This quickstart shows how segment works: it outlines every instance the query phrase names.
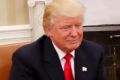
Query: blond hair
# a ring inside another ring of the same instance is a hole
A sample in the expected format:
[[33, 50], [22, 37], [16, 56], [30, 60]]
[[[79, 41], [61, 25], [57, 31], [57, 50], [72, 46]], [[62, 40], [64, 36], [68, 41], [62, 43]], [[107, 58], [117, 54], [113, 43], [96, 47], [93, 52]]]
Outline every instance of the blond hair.
[[52, 19], [56, 16], [61, 16], [59, 15], [64, 16], [68, 16], [72, 17], [80, 15], [82, 16], [84, 13], [84, 7], [81, 3], [76, 1], [77, 0], [53, 0], [53, 2], [49, 3], [51, 4], [46, 5], [43, 18], [43, 25], [45, 29], [48, 25], [50, 26], [53, 21]]

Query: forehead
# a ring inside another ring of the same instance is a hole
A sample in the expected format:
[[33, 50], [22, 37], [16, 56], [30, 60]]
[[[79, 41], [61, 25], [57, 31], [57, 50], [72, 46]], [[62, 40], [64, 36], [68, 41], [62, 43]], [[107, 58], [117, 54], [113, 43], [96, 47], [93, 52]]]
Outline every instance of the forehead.
[[75, 23], [73, 22], [79, 23], [83, 22], [83, 16], [76, 16], [72, 17], [68, 16], [56, 16], [55, 18], [55, 22], [57, 22], [62, 23], [60, 22], [65, 23], [70, 23], [68, 22], [73, 23]]

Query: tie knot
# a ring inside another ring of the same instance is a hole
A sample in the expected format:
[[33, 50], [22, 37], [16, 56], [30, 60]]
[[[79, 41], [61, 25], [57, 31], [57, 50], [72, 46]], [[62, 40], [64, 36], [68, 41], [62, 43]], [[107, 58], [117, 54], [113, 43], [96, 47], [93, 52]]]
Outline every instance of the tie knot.
[[67, 60], [65, 61], [71, 61], [69, 60], [73, 57], [72, 56], [70, 53], [67, 54], [63, 57]]

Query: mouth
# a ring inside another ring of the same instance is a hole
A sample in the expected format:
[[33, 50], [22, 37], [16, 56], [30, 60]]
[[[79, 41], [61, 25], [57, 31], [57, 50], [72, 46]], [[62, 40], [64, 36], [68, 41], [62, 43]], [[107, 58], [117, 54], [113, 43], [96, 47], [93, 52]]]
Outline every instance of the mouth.
[[69, 41], [71, 44], [75, 44], [78, 43], [78, 40], [69, 40]]

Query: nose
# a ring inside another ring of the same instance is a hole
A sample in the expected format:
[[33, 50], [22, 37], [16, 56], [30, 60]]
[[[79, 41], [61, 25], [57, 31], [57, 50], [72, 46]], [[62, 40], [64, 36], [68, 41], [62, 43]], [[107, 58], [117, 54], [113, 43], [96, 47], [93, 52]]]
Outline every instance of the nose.
[[76, 37], [78, 33], [78, 32], [77, 28], [73, 27], [72, 26], [71, 35], [71, 36]]

